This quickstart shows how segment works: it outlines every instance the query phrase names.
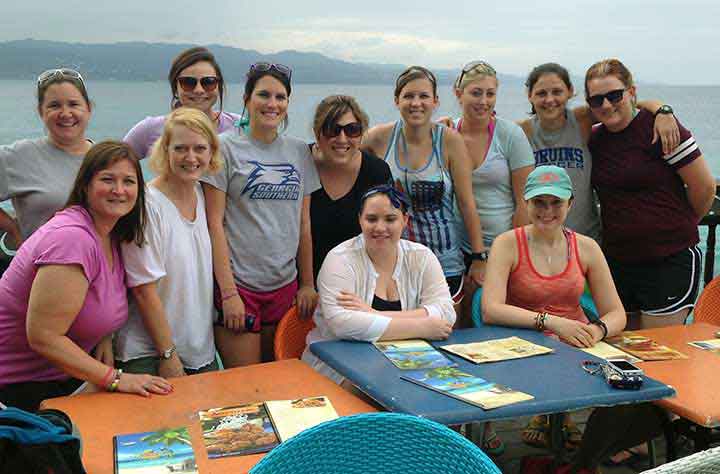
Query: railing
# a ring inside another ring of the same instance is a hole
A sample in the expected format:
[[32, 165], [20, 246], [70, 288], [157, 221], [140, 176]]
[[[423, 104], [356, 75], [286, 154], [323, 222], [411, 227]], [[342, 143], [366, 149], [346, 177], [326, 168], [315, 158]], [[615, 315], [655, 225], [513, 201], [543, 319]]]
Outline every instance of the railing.
[[720, 193], [720, 184], [716, 190], [716, 195], [711, 209], [705, 217], [700, 221], [699, 226], [708, 226], [708, 232], [706, 242], [706, 251], [705, 258], [704, 279], [706, 285], [708, 283], [713, 279], [714, 273], [715, 251], [716, 243], [716, 233], [717, 227], [720, 223], [720, 197], [718, 196]]

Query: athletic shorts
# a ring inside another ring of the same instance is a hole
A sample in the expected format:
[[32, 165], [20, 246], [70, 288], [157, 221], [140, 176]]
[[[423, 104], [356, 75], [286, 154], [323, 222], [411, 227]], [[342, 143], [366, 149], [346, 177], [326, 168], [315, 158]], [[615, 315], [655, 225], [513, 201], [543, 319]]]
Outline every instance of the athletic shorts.
[[464, 275], [456, 275], [452, 276], [446, 277], [446, 281], [450, 291], [451, 296], [455, 305], [461, 302], [464, 296], [463, 284], [464, 282]]
[[654, 316], [662, 316], [671, 314], [684, 309], [693, 309], [698, 292], [700, 279], [702, 255], [697, 245], [666, 257], [660, 261], [648, 263], [622, 263], [609, 258], [607, 260], [622, 303], [628, 312], [641, 312]]
[[[256, 291], [237, 285], [237, 290], [244, 303], [246, 315], [255, 315], [255, 320], [250, 332], [260, 332], [262, 325], [276, 325], [293, 304], [298, 290], [298, 285], [297, 280], [293, 280], [292, 282], [280, 288], [265, 292]], [[218, 319], [214, 324], [224, 326], [224, 321], [222, 313], [222, 304], [219, 290], [216, 285], [215, 290], [215, 306], [218, 311]]]

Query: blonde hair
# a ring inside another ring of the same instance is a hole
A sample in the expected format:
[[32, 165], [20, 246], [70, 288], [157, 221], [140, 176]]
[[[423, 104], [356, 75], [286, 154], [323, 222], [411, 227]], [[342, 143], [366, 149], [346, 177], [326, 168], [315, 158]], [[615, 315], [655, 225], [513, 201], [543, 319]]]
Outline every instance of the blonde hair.
[[219, 140], [214, 126], [206, 114], [196, 109], [185, 107], [180, 107], [171, 112], [166, 119], [162, 135], [153, 146], [149, 161], [149, 168], [158, 175], [168, 174], [169, 170], [169, 157], [168, 152], [169, 144], [175, 129], [179, 126], [185, 127], [201, 135], [206, 138], [211, 149], [211, 157], [207, 173], [214, 174], [221, 169], [223, 162], [219, 147]]
[[496, 70], [491, 65], [484, 61], [473, 61], [464, 66], [454, 83], [454, 89], [461, 91], [470, 83], [482, 77], [494, 77], [497, 83], [498, 83]]
[[584, 84], [586, 99], [589, 95], [588, 84], [591, 79], [613, 76], [620, 80], [627, 89], [634, 85], [632, 74], [626, 66], [618, 59], [614, 58], [609, 59], [605, 59], [595, 63], [586, 72]]

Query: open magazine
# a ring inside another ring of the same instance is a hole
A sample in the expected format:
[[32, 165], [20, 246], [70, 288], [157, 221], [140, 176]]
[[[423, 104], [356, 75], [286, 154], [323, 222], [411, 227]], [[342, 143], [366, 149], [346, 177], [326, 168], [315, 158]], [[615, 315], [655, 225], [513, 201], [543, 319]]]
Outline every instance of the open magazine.
[[440, 349], [451, 353], [477, 364], [522, 358], [552, 353], [553, 349], [536, 344], [514, 336], [507, 338], [462, 344], [456, 344], [440, 346]]
[[410, 371], [403, 374], [401, 378], [408, 381], [487, 410], [520, 402], [533, 399], [532, 395], [516, 391], [508, 387], [494, 383], [464, 372], [454, 367], [444, 367], [426, 370]]
[[616, 347], [621, 350], [645, 361], [651, 361], [681, 359], [687, 359], [686, 355], [674, 349], [659, 344], [655, 341], [645, 336], [630, 331], [626, 331], [614, 336], [606, 339], [606, 342]]
[[186, 428], [172, 428], [148, 432], [119, 435], [114, 437], [114, 474], [167, 474], [173, 472], [188, 474], [197, 473], [196, 459], [191, 444], [190, 438]]
[[457, 365], [442, 354], [426, 341], [417, 339], [413, 340], [401, 340], [377, 342], [373, 345], [378, 349], [398, 368], [402, 370], [411, 370], [428, 369], [440, 367], [448, 367]]
[[199, 412], [204, 442], [210, 458], [251, 454], [269, 451], [275, 446], [304, 430], [321, 423], [338, 417], [337, 413], [327, 397], [319, 396], [293, 400], [272, 401], [252, 403], [243, 405], [209, 409]]

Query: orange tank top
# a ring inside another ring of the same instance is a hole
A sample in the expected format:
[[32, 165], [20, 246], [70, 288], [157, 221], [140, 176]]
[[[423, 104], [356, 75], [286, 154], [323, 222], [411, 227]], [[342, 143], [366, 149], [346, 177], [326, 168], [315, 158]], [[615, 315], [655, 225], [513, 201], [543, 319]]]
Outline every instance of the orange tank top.
[[524, 227], [515, 228], [518, 252], [518, 263], [515, 269], [511, 272], [508, 280], [506, 302], [511, 305], [523, 308], [535, 312], [546, 312], [553, 315], [588, 323], [588, 319], [580, 306], [580, 299], [583, 293], [585, 285], [585, 276], [580, 263], [575, 232], [568, 230], [564, 230], [568, 247], [568, 259], [565, 269], [557, 275], [547, 276], [540, 274], [534, 266], [530, 257], [527, 238]]

